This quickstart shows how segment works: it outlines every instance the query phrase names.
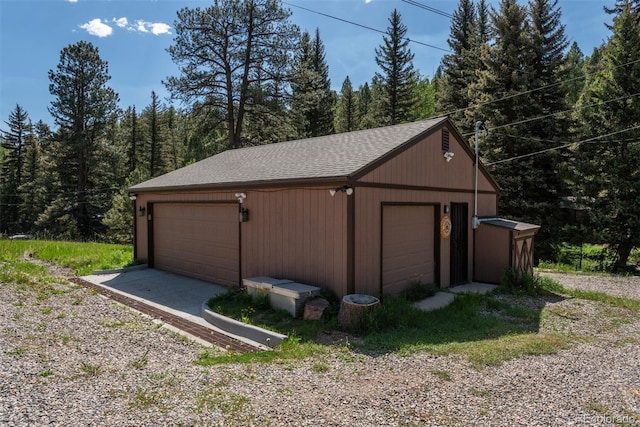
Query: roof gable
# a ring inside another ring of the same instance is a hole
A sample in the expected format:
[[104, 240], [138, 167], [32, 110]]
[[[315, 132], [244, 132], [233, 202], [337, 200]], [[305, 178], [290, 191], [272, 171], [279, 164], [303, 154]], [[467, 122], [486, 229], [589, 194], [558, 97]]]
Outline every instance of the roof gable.
[[238, 149], [226, 151], [185, 167], [168, 173], [131, 187], [130, 191], [146, 191], [191, 188], [232, 187], [241, 185], [295, 181], [321, 181], [331, 179], [347, 179], [400, 147], [413, 141], [430, 131], [449, 122], [445, 117], [410, 123], [312, 138]]

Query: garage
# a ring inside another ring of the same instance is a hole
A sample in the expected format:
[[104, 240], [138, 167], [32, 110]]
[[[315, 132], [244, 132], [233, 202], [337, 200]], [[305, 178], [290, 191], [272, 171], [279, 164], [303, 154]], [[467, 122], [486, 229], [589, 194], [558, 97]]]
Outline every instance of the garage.
[[382, 210], [382, 284], [382, 294], [398, 294], [408, 287], [412, 282], [418, 280], [422, 283], [431, 284], [436, 282], [435, 241], [435, 210], [433, 205], [383, 205]]
[[[128, 188], [135, 219], [134, 225], [136, 258], [155, 267], [223, 284], [238, 286], [244, 278], [267, 276], [320, 287], [342, 297], [348, 294], [382, 295], [400, 293], [416, 280], [443, 288], [474, 280], [474, 235], [470, 213], [476, 213], [480, 219], [497, 217], [498, 186], [475, 156], [468, 143], [446, 117], [384, 127], [228, 150]], [[443, 218], [455, 227], [450, 234], [439, 232]], [[247, 214], [239, 218], [239, 207]]]
[[240, 266], [238, 205], [227, 203], [154, 203], [150, 209], [152, 213], [152, 253], [153, 267], [164, 270], [224, 285], [238, 285]]

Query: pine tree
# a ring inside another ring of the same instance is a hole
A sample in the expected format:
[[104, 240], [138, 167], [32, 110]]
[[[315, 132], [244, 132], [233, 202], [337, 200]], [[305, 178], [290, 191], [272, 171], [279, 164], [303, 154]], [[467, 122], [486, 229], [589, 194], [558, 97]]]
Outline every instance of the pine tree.
[[475, 9], [472, 0], [460, 0], [458, 7], [453, 15], [448, 43], [452, 53], [446, 55], [442, 58], [441, 71], [443, 75], [438, 94], [438, 110], [444, 114], [449, 114], [452, 120], [465, 132], [471, 131], [473, 125], [472, 120], [465, 120], [465, 114], [464, 110], [470, 107], [472, 101], [468, 89], [476, 80], [476, 71], [478, 67], [478, 53], [475, 49], [478, 35], [476, 26]]
[[566, 55], [564, 68], [565, 82], [563, 83], [564, 89], [567, 94], [567, 102], [570, 108], [571, 107], [575, 106], [585, 86], [585, 70], [586, 61], [584, 55], [575, 41], [570, 48]]
[[[241, 148], [245, 134], [245, 121], [257, 108], [256, 101], [269, 97], [253, 97], [257, 93], [264, 92], [273, 87], [270, 83], [287, 81], [289, 74], [288, 60], [297, 39], [298, 29], [288, 21], [291, 13], [283, 8], [280, 0], [214, 0], [213, 5], [205, 9], [197, 8], [184, 8], [178, 11], [178, 19], [174, 25], [176, 33], [175, 44], [168, 49], [172, 59], [181, 69], [180, 77], [170, 77], [164, 82], [173, 96], [203, 108], [194, 110], [204, 113], [202, 120], [216, 120], [209, 125], [216, 128], [224, 124], [227, 141], [226, 148]], [[262, 104], [265, 109], [270, 104]]]
[[58, 144], [55, 156], [63, 197], [55, 202], [47, 213], [60, 216], [56, 217], [47, 216], [51, 221], [58, 222], [64, 217], [65, 222], [72, 222], [69, 229], [84, 238], [90, 237], [100, 225], [99, 216], [105, 213], [95, 197], [96, 189], [105, 185], [96, 172], [102, 157], [105, 131], [116, 109], [118, 95], [106, 85], [110, 78], [108, 71], [108, 64], [100, 58], [98, 49], [90, 43], [81, 41], [62, 50], [57, 68], [49, 71], [50, 92], [55, 98], [49, 110], [59, 128], [56, 137]]
[[146, 125], [146, 145], [148, 152], [145, 157], [148, 157], [148, 169], [150, 177], [155, 177], [166, 172], [164, 161], [164, 149], [166, 133], [165, 124], [163, 120], [163, 115], [165, 110], [164, 106], [160, 103], [156, 93], [152, 90], [151, 97], [151, 104], [142, 112], [142, 117]]
[[0, 186], [0, 233], [11, 233], [22, 232], [19, 213], [23, 198], [18, 190], [24, 181], [23, 172], [25, 161], [25, 152], [31, 130], [28, 114], [19, 104], [11, 113], [7, 122], [8, 130], [2, 132], [1, 146], [4, 151], [1, 167], [2, 168]]
[[383, 44], [376, 48], [376, 62], [381, 69], [382, 73], [376, 73], [378, 80], [382, 83], [385, 97], [380, 99], [382, 103], [382, 112], [380, 125], [404, 123], [412, 120], [412, 113], [415, 101], [414, 89], [417, 78], [413, 65], [414, 55], [408, 47], [409, 41], [406, 37], [407, 27], [402, 23], [400, 14], [395, 8], [389, 19], [390, 24], [383, 39]]
[[349, 76], [347, 76], [343, 82], [341, 92], [339, 97], [335, 119], [335, 130], [339, 133], [352, 131], [358, 129], [358, 121], [359, 123], [356, 97], [357, 99], [357, 95], [353, 90]]
[[640, 88], [640, 39], [639, 12], [629, 6], [623, 8], [613, 20], [612, 35], [605, 47], [598, 52], [599, 66], [596, 73], [587, 81], [587, 86], [578, 103], [578, 107], [591, 107], [579, 109], [585, 132], [584, 138], [620, 132], [615, 135], [591, 144], [582, 144], [577, 152], [582, 179], [580, 181], [585, 201], [590, 205], [591, 228], [598, 231], [596, 238], [601, 242], [610, 244], [617, 252], [617, 267], [625, 268], [632, 248], [640, 246], [640, 217], [637, 212], [640, 201], [640, 131], [640, 103], [637, 98]]
[[358, 120], [357, 129], [367, 129], [375, 126], [370, 126], [368, 120], [369, 115], [369, 111], [371, 104], [371, 91], [367, 82], [366, 82], [358, 88], [356, 99], [356, 104]]
[[293, 113], [296, 119], [299, 137], [310, 137], [326, 135], [333, 133], [334, 100], [330, 87], [329, 71], [326, 62], [324, 46], [320, 38], [319, 32], [317, 29], [313, 40], [307, 31], [303, 33], [300, 40], [300, 46], [296, 54], [294, 62], [294, 78], [292, 82], [293, 94]]

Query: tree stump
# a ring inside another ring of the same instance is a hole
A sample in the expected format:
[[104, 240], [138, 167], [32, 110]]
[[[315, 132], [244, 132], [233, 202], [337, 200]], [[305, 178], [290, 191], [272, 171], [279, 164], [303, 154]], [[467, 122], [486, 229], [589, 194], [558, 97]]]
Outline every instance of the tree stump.
[[351, 294], [343, 297], [340, 307], [338, 318], [339, 323], [344, 329], [349, 331], [362, 326], [366, 315], [373, 310], [380, 304], [380, 300], [377, 298], [372, 296], [360, 294]]

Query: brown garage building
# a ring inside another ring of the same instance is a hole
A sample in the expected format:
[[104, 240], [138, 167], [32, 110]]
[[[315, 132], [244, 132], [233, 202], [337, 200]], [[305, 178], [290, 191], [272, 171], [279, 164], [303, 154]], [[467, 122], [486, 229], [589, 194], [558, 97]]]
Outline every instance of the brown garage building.
[[[131, 187], [136, 206], [135, 249], [137, 257], [148, 262], [149, 266], [228, 285], [238, 285], [243, 278], [259, 276], [283, 278], [331, 289], [340, 296], [351, 293], [378, 295], [398, 292], [415, 280], [445, 287], [473, 280], [474, 243], [471, 217], [474, 210], [474, 154], [447, 117], [393, 126], [227, 151], [191, 165]], [[480, 165], [477, 211], [480, 217], [496, 217], [498, 186]]]

